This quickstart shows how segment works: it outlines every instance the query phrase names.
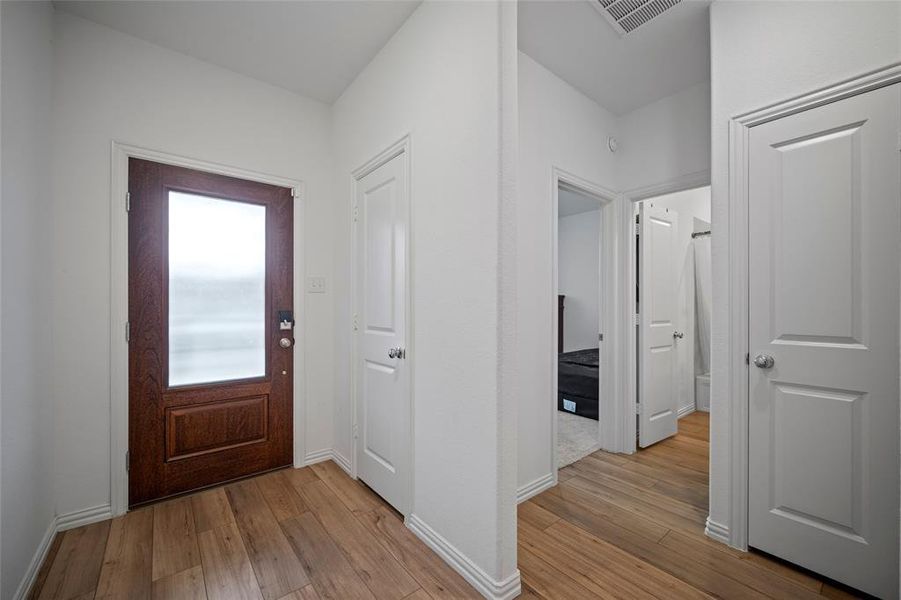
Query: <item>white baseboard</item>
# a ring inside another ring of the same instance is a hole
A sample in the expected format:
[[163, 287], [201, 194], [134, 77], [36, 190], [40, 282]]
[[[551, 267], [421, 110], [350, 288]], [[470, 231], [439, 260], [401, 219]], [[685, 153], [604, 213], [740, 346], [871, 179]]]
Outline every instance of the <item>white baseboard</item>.
[[25, 600], [28, 596], [49, 551], [54, 538], [60, 533], [68, 529], [72, 529], [113, 518], [113, 514], [109, 503], [107, 503], [53, 517], [30, 562], [21, 583], [13, 596], [14, 600]]
[[324, 449], [306, 454], [304, 461], [303, 466], [308, 466], [329, 460], [333, 461], [340, 467], [347, 472], [349, 476], [353, 477], [351, 465], [350, 461], [339, 453], [332, 449]]
[[324, 449], [308, 453], [304, 458], [303, 466], [307, 466], [332, 459], [334, 454], [333, 450], [329, 448], [330, 449]]
[[13, 597], [14, 600], [25, 600], [28, 596], [34, 584], [40, 569], [48, 553], [54, 538], [57, 533], [56, 523], [56, 519], [52, 519], [32, 559], [20, 584]]
[[113, 518], [112, 512], [110, 503], [105, 504], [61, 515], [56, 518], [56, 530], [59, 532]]
[[29, 594], [56, 535], [66, 530], [94, 523], [112, 518], [111, 505], [107, 503], [93, 507], [56, 516], [51, 520], [45, 533], [39, 544], [22, 580], [13, 597], [14, 600], [24, 600]]
[[729, 528], [712, 520], [708, 517], [706, 521], [705, 534], [709, 537], [725, 544], [729, 545], [730, 541], [730, 537]]
[[681, 419], [683, 417], [696, 411], [695, 405], [691, 404], [683, 407], [679, 407], [677, 411], [677, 419]]
[[334, 451], [332, 455], [332, 460], [345, 471], [347, 472], [349, 476], [354, 477], [352, 473], [352, 468], [350, 460], [345, 457], [336, 451]]
[[421, 519], [415, 515], [410, 515], [406, 521], [407, 527], [411, 530], [428, 546], [434, 551], [486, 598], [493, 600], [506, 600], [516, 598], [521, 592], [521, 586], [520, 573], [518, 569], [511, 575], [504, 580], [500, 581], [495, 580], [491, 577]]
[[523, 486], [517, 490], [517, 504], [521, 503], [531, 498], [556, 485], [556, 480], [555, 473], [552, 472], [538, 478]]

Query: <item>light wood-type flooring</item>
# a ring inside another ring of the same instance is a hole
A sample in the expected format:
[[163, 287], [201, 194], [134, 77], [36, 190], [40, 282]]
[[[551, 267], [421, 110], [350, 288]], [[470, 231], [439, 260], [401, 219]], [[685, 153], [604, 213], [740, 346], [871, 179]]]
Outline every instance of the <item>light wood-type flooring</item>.
[[[477, 598], [479, 594], [406, 528], [400, 517], [368, 488], [348, 477], [336, 464], [328, 462], [301, 469], [282, 470], [135, 510], [119, 518], [63, 532], [56, 537], [30, 595], [40, 600], [136, 599], [263, 599], [268, 600]], [[678, 436], [630, 456], [595, 453], [560, 471], [560, 485], [519, 506], [519, 565], [523, 581], [523, 598], [565, 599], [616, 598], [626, 599], [737, 598], [846, 598], [848, 594], [804, 572], [758, 554], [737, 552], [704, 536], [708, 489], [708, 421], [704, 412], [682, 418]]]
[[559, 485], [519, 505], [519, 564], [526, 598], [550, 598], [695, 599], [714, 597], [730, 599], [795, 599], [849, 598], [854, 596], [802, 571], [758, 553], [742, 553], [705, 537], [704, 530], [708, 507], [709, 414], [697, 412], [680, 419], [678, 435], [632, 455], [614, 455], [599, 451], [559, 471]]
[[131, 511], [124, 516], [58, 534], [31, 593], [38, 600], [143, 599], [367, 600], [378, 599], [480, 598], [473, 588], [407, 529], [400, 516], [363, 484], [351, 479], [334, 463], [328, 462], [301, 469], [286, 469]]

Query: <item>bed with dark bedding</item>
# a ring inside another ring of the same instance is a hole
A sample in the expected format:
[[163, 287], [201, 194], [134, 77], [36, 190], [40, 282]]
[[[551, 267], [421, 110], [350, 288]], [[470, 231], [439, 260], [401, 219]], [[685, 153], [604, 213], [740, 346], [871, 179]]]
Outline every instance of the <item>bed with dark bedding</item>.
[[572, 413], [598, 421], [599, 365], [599, 349], [586, 349], [558, 354], [558, 410]]

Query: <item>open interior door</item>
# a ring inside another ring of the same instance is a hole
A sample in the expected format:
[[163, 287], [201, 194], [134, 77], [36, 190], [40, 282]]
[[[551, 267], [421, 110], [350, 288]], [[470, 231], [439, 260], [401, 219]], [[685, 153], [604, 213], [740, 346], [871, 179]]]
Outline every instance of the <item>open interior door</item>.
[[639, 445], [645, 448], [677, 433], [677, 396], [675, 386], [675, 345], [678, 341], [675, 325], [677, 312], [676, 283], [677, 258], [676, 245], [676, 226], [678, 215], [675, 211], [655, 206], [653, 202], [645, 201], [640, 206], [639, 284], [639, 388], [638, 392], [639, 412]]

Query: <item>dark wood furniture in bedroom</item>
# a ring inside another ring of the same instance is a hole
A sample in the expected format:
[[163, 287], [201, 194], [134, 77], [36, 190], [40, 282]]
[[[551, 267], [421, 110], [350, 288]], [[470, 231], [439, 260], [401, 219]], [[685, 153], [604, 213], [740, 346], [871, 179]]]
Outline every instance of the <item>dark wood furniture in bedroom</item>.
[[558, 295], [558, 353], [564, 353], [564, 303], [565, 295]]

